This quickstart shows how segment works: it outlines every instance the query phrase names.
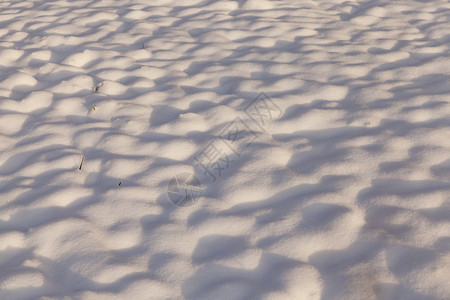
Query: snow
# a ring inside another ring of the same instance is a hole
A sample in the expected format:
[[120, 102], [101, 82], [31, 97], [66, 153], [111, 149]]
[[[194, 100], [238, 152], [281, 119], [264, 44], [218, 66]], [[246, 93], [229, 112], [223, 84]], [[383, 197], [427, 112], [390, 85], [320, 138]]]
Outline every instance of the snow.
[[384, 1], [170, 0], [128, 0], [20, 1], [0, 1], [0, 299], [348, 299], [450, 299], [450, 51], [450, 3], [445, 0], [419, 1]]

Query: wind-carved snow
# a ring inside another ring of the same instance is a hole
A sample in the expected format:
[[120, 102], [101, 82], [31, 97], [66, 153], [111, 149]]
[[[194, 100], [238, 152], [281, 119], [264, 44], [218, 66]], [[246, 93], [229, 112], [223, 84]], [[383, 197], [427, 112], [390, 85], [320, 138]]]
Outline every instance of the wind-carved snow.
[[[210, 1], [130, 0], [20, 1], [0, 1], [0, 299], [373, 299], [450, 299], [450, 291], [450, 65], [449, 52], [450, 8], [448, 1], [314, 1], [240, 0]], [[193, 162], [216, 142], [225, 145], [220, 154], [232, 157], [226, 169], [208, 182], [208, 174]], [[251, 143], [234, 148], [224, 130], [238, 124], [247, 126]], [[248, 107], [258, 95], [267, 95], [269, 103], [250, 113]], [[172, 181], [180, 174], [196, 175], [201, 184]], [[179, 208], [183, 196], [193, 201]]]

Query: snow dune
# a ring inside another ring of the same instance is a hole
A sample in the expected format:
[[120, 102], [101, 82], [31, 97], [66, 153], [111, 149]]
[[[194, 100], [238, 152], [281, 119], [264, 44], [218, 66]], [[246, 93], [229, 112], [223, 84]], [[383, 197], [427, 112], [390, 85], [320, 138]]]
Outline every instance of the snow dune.
[[419, 1], [294, 1], [130, 0], [18, 1], [0, 1], [0, 299], [193, 299], [450, 299], [450, 51], [450, 3], [445, 0]]

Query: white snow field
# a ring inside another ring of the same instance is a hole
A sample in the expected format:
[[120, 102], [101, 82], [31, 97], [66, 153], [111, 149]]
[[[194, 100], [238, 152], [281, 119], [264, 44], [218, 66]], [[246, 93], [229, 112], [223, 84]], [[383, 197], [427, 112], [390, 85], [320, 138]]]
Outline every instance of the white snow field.
[[450, 299], [450, 1], [446, 0], [360, 0], [237, 0], [0, 0], [0, 300], [51, 299], [159, 299], [218, 300], [281, 299], [410, 300]]

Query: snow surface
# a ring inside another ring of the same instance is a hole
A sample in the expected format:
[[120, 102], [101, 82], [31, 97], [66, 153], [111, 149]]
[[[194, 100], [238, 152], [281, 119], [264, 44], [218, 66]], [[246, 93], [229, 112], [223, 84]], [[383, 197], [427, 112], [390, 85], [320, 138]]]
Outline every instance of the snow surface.
[[[286, 1], [268, 0], [130, 0], [0, 1], [0, 299], [356, 299], [450, 299], [450, 2], [446, 0]], [[185, 203], [174, 199], [185, 192]]]

